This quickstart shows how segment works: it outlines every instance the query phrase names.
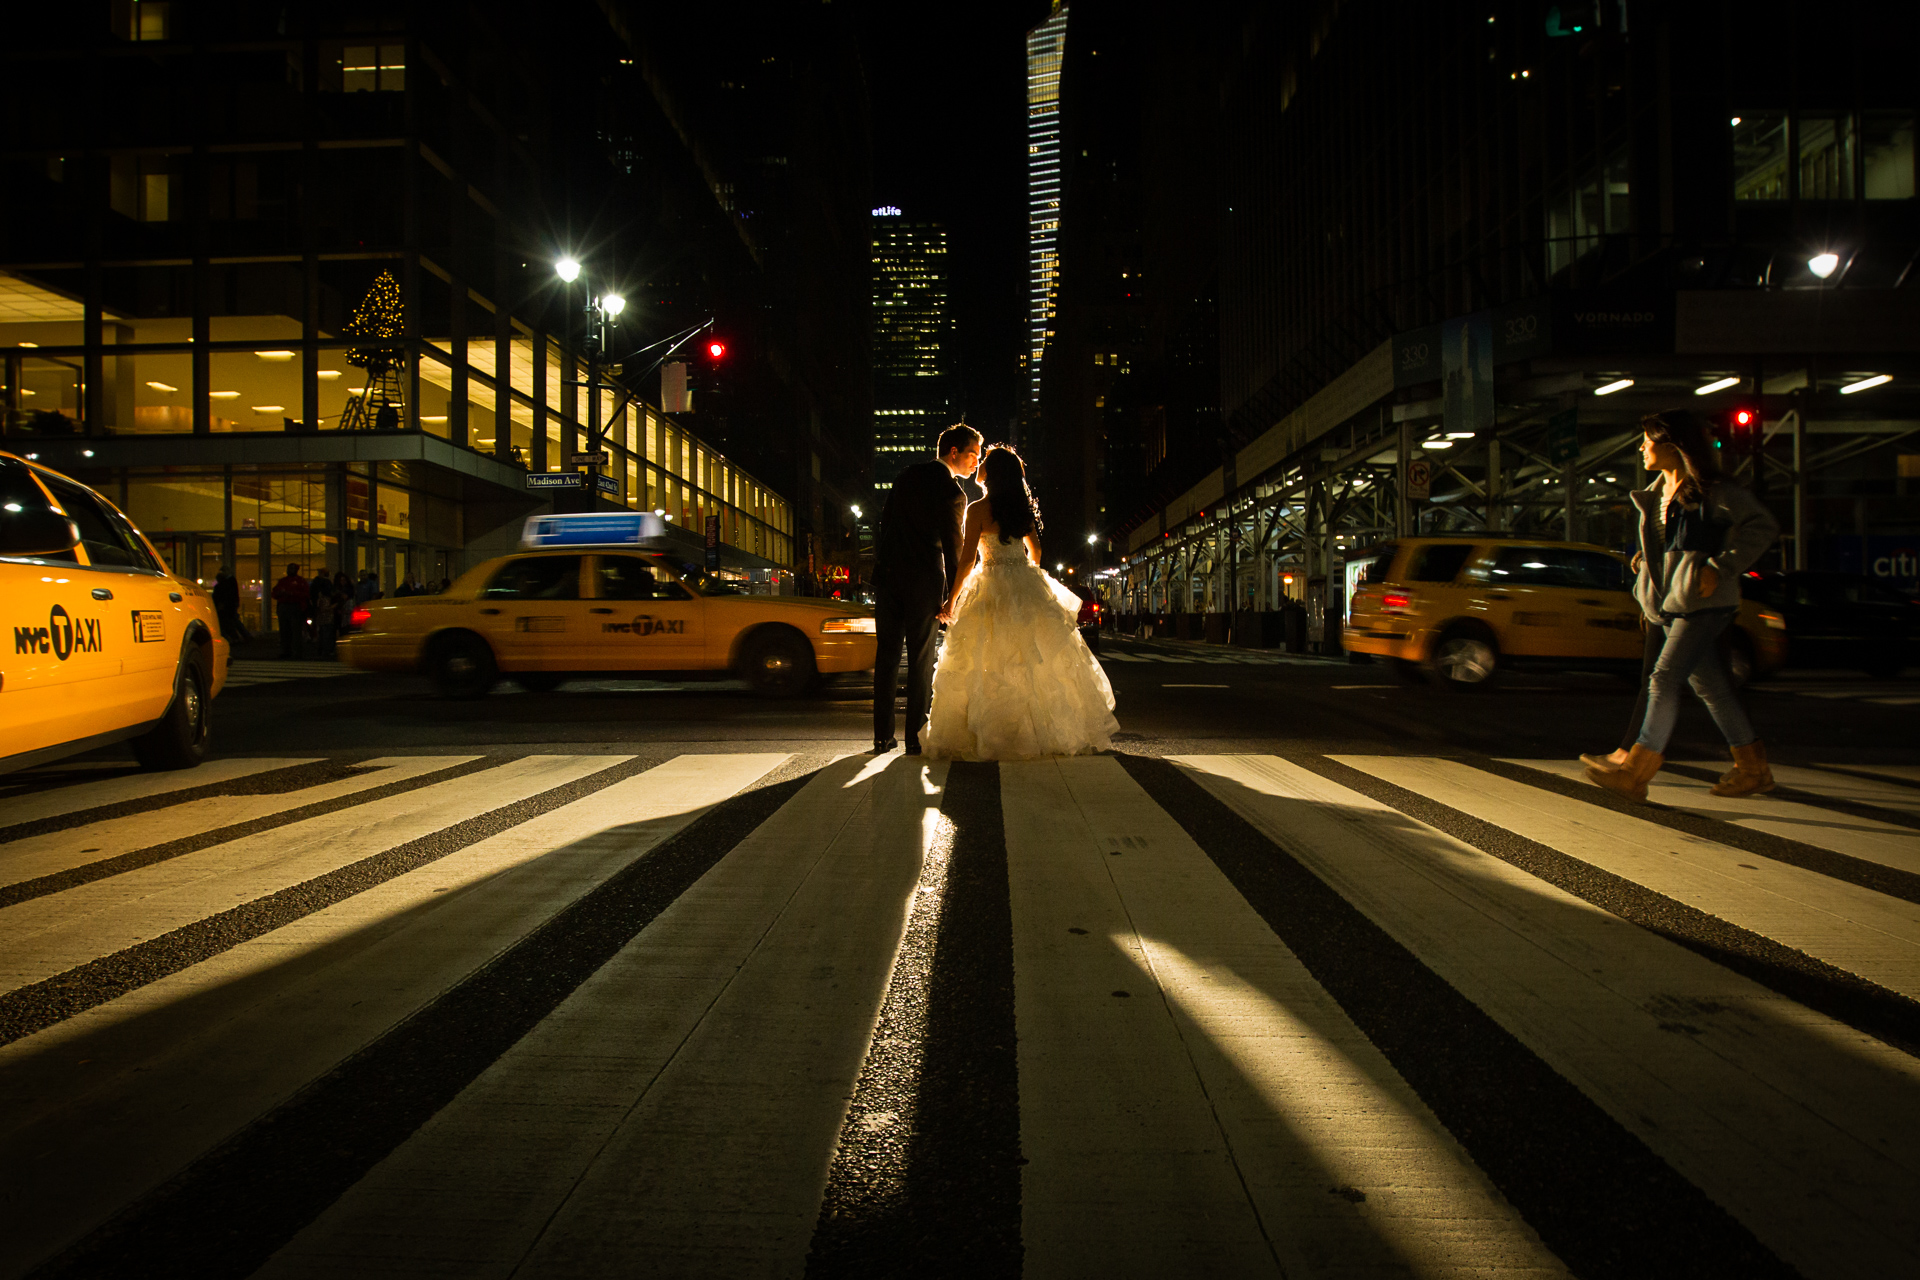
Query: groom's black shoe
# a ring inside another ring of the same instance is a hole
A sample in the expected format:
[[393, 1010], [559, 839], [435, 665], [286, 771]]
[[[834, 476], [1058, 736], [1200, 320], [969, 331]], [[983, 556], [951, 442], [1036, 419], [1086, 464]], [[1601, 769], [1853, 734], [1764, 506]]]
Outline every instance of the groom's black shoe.
[[898, 739], [890, 738], [883, 741], [875, 740], [872, 750], [873, 754], [887, 754], [898, 746]]
[[917, 756], [922, 754], [921, 746], [917, 739], [909, 738], [905, 750], [905, 754], [909, 756]]

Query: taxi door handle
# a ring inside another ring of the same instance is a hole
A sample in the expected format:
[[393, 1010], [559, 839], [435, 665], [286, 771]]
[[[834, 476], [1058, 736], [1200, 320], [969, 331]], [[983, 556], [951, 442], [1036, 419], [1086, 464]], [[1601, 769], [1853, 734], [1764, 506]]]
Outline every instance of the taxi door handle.
[[91, 590], [91, 595], [94, 600], [105, 601], [113, 599], [113, 594], [110, 589], [102, 587], [96, 587]]
[[484, 615], [497, 615], [502, 612], [499, 608], [490, 608], [481, 608], [479, 612]]
[[613, 614], [616, 610], [606, 607], [593, 607], [588, 611], [593, 614]]

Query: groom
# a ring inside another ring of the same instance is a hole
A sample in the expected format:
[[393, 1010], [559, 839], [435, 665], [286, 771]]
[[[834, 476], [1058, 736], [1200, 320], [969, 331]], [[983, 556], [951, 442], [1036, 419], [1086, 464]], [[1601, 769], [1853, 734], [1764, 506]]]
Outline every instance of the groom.
[[874, 671], [874, 751], [881, 754], [894, 749], [895, 692], [902, 645], [906, 652], [909, 673], [906, 700], [906, 753], [920, 754], [919, 734], [927, 721], [935, 656], [936, 620], [958, 565], [967, 499], [958, 480], [972, 475], [980, 463], [982, 436], [964, 423], [942, 432], [935, 447], [939, 459], [910, 466], [897, 476], [882, 512], [874, 575], [878, 649]]

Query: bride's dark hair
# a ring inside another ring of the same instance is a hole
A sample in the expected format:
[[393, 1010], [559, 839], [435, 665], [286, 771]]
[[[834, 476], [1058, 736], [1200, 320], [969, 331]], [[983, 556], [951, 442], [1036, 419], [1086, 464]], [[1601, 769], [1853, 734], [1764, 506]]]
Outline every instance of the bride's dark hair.
[[999, 529], [999, 541], [1004, 544], [1032, 535], [1037, 536], [1044, 528], [1039, 511], [1026, 480], [1023, 462], [1011, 445], [997, 444], [989, 448], [980, 466], [980, 475], [991, 514]]

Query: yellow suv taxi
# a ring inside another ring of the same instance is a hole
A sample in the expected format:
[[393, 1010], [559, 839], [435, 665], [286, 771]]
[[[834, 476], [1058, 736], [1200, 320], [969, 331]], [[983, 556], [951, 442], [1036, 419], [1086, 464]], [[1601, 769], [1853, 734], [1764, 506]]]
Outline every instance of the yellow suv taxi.
[[344, 661], [368, 670], [428, 673], [447, 697], [471, 698], [485, 695], [503, 674], [530, 691], [549, 691], [572, 677], [647, 674], [658, 679], [733, 673], [762, 696], [788, 697], [808, 690], [820, 675], [870, 670], [878, 645], [872, 609], [837, 600], [749, 595], [738, 585], [678, 559], [660, 547], [664, 524], [648, 513], [594, 513], [530, 518], [520, 553], [488, 561], [462, 574], [443, 594], [368, 601], [354, 611], [355, 629], [340, 645]]
[[211, 702], [225, 682], [228, 652], [210, 596], [196, 583], [173, 576], [147, 540], [114, 505], [89, 487], [18, 456], [0, 451], [0, 646], [0, 704], [0, 774], [128, 739], [140, 764], [157, 770], [190, 767], [203, 760], [209, 744]]
[[[1387, 658], [1407, 678], [1425, 678], [1446, 689], [1470, 689], [1486, 684], [1503, 666], [1636, 671], [1643, 651], [1641, 612], [1631, 593], [1633, 575], [1627, 558], [1597, 545], [1482, 534], [1403, 539], [1374, 549], [1355, 588], [1342, 641], [1349, 651]], [[1783, 633], [1756, 608], [1742, 608], [1732, 640], [1742, 679], [1772, 670], [1785, 660]]]

